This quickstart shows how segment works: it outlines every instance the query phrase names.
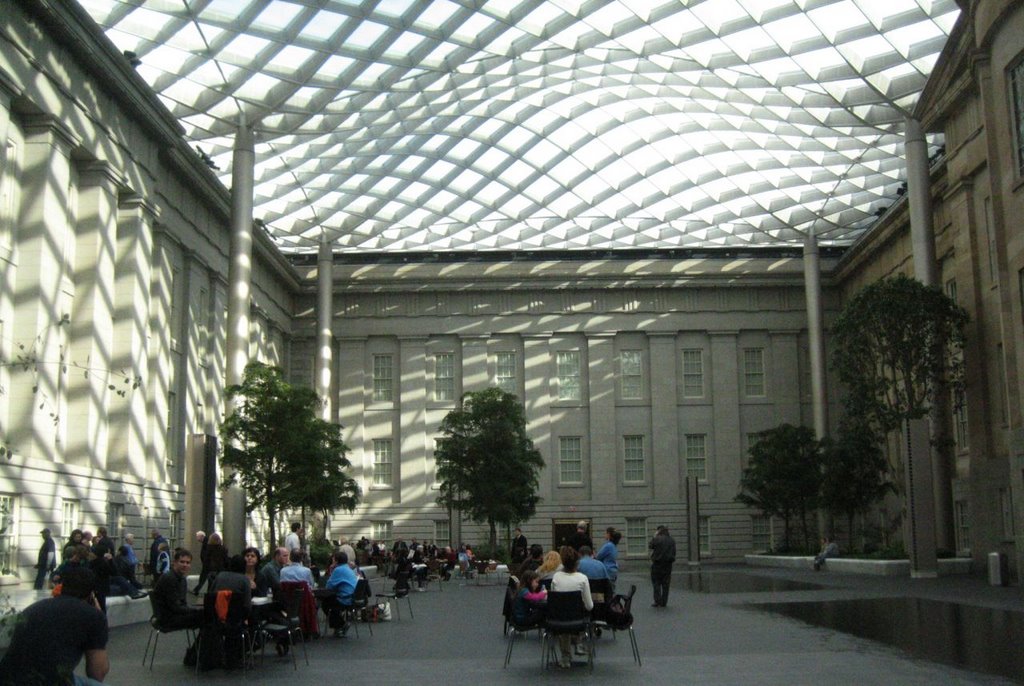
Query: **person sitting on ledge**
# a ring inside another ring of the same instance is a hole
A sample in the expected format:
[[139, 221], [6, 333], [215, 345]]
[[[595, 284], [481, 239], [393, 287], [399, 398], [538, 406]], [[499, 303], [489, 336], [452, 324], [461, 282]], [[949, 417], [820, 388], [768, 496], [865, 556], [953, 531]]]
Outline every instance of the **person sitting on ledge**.
[[839, 549], [837, 543], [829, 536], [822, 537], [822, 549], [814, 559], [814, 567], [815, 571], [820, 571], [828, 558], [832, 558], [839, 557]]

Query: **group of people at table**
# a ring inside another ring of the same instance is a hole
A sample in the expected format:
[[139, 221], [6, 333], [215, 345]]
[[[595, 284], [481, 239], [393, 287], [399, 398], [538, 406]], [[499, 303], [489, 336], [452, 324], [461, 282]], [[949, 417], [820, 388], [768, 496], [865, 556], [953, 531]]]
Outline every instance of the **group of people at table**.
[[[611, 526], [606, 529], [604, 542], [595, 556], [593, 549], [593, 543], [587, 533], [587, 522], [580, 521], [575, 532], [559, 550], [544, 551], [542, 546], [534, 544], [528, 548], [529, 556], [521, 562], [515, 573], [518, 583], [512, 610], [514, 621], [520, 627], [536, 626], [543, 622], [548, 592], [580, 592], [585, 609], [589, 612], [594, 609], [595, 601], [590, 588], [590, 580], [607, 580], [609, 593], [613, 592], [618, 575], [618, 543], [622, 535]], [[586, 647], [577, 636], [559, 634], [559, 667], [570, 668], [573, 653], [586, 656]], [[525, 540], [518, 528], [513, 544], [513, 554], [521, 554]]]

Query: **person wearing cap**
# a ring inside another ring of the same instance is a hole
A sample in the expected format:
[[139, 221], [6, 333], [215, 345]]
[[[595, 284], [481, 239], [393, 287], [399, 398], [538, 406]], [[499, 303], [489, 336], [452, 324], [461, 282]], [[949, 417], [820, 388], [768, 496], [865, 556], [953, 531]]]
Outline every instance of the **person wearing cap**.
[[651, 577], [653, 588], [654, 601], [651, 607], [666, 607], [668, 598], [672, 567], [676, 556], [676, 548], [674, 539], [670, 535], [668, 529], [663, 525], [657, 527], [656, 534], [649, 544], [651, 564]]
[[45, 528], [40, 531], [43, 539], [43, 542], [39, 551], [35, 568], [37, 572], [34, 584], [34, 589], [39, 590], [43, 589], [47, 577], [56, 567], [56, 547], [49, 528]]

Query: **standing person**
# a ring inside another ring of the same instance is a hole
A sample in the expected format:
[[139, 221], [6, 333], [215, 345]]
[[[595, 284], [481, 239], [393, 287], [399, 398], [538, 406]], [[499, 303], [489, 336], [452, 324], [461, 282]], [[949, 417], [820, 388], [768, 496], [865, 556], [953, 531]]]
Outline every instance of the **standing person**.
[[34, 582], [34, 590], [43, 590], [47, 575], [53, 571], [56, 567], [56, 546], [54, 541], [51, 536], [51, 532], [49, 528], [45, 528], [40, 531], [43, 541], [38, 553], [37, 560], [35, 567], [37, 571], [36, 578]]
[[302, 550], [302, 545], [301, 538], [304, 531], [301, 522], [293, 522], [291, 525], [291, 531], [286, 537], [284, 547], [288, 549], [289, 553], [293, 550]]
[[516, 526], [515, 535], [511, 543], [510, 556], [512, 564], [521, 564], [526, 558], [528, 554], [528, 543], [527, 539], [520, 528]]
[[147, 570], [153, 578], [154, 585], [159, 575], [157, 572], [157, 564], [160, 553], [160, 543], [167, 544], [167, 539], [163, 537], [158, 529], [154, 528], [151, 532], [152, 541], [149, 552], [149, 556], [147, 564]]
[[134, 535], [131, 533], [126, 533], [121, 548], [126, 562], [131, 565], [132, 573], [128, 580], [134, 581], [136, 577], [135, 571], [140, 561], [134, 548]]
[[621, 538], [621, 533], [616, 530], [612, 525], [606, 528], [605, 537], [605, 542], [595, 555], [594, 559], [602, 563], [605, 567], [613, 589], [617, 580], [618, 571], [617, 558], [617, 545]]
[[214, 578], [227, 567], [229, 556], [226, 548], [219, 533], [213, 533], [206, 539], [205, 553], [206, 557], [201, 559], [203, 567], [197, 586], [193, 589], [193, 593], [198, 595], [205, 582]]
[[82, 544], [83, 534], [82, 530], [78, 529], [74, 529], [71, 533], [68, 540], [62, 548], [61, 561], [63, 562], [69, 559], [74, 552], [74, 549], [78, 546]]
[[204, 531], [200, 530], [195, 533], [195, 538], [200, 547], [199, 552], [199, 557], [201, 565], [200, 576], [196, 586], [192, 591], [193, 595], [198, 595], [201, 589], [207, 581], [209, 576], [209, 568], [207, 560], [208, 554], [208, 537]]
[[[88, 568], [74, 568], [64, 572], [61, 595], [37, 601], [21, 612], [15, 626], [11, 642], [0, 664], [0, 685], [41, 684], [91, 686], [100, 684], [109, 671], [109, 659], [106, 649], [108, 635], [106, 618], [100, 610], [94, 596], [95, 578]], [[74, 674], [74, 670], [84, 655], [86, 677]]]
[[649, 543], [651, 566], [651, 577], [653, 589], [654, 601], [651, 607], [666, 607], [671, 577], [672, 566], [676, 556], [676, 548], [674, 539], [670, 535], [666, 526], [658, 526], [656, 534]]
[[587, 546], [593, 549], [593, 541], [587, 532], [588, 528], [588, 523], [584, 520], [580, 520], [577, 525], [576, 532], [570, 536], [567, 541], [567, 545], [573, 548], [577, 553], [582, 546]]
[[106, 599], [110, 591], [111, 579], [117, 575], [114, 563], [114, 552], [113, 543], [108, 536], [106, 527], [99, 527], [90, 551], [91, 557], [89, 564], [96, 577], [96, 583], [95, 596], [101, 610], [106, 614]]

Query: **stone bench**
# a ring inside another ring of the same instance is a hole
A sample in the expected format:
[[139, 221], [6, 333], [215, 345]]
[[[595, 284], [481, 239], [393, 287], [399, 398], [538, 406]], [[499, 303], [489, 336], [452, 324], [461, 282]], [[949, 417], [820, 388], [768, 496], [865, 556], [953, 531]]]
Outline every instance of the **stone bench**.
[[[910, 576], [910, 560], [878, 560], [840, 557], [827, 559], [823, 569], [831, 573], [872, 575], [881, 576]], [[743, 558], [748, 566], [805, 569], [813, 569], [814, 556], [797, 556], [747, 555]], [[938, 560], [938, 575], [943, 576], [971, 574], [971, 558], [945, 558]]]

